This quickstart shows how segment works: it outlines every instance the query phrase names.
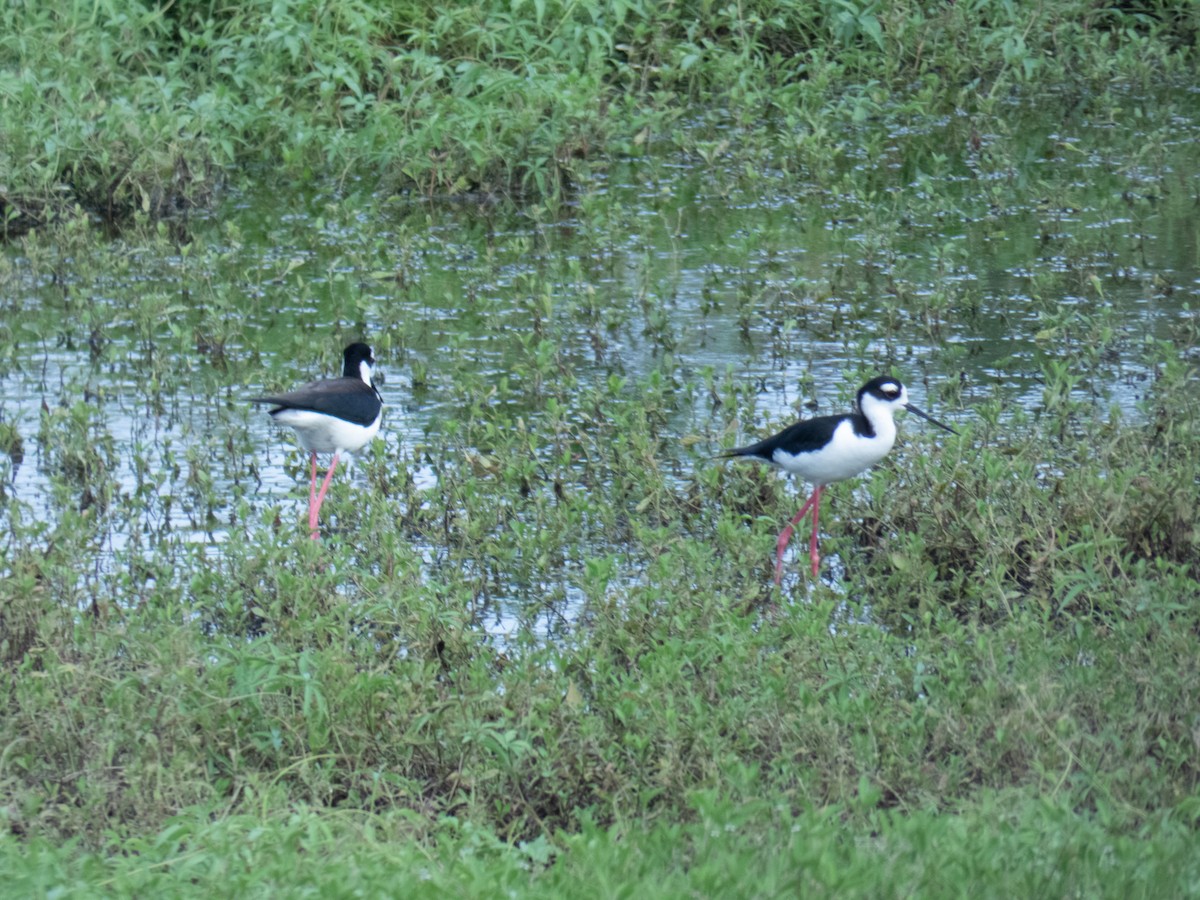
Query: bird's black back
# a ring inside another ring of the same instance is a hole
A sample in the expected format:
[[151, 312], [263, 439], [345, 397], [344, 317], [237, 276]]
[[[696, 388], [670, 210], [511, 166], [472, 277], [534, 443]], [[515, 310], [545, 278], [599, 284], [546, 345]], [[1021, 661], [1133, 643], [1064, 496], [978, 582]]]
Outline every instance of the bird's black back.
[[275, 408], [268, 411], [272, 415], [288, 409], [311, 411], [363, 426], [369, 426], [379, 414], [382, 404], [382, 400], [376, 388], [369, 386], [359, 378], [348, 376], [343, 378], [315, 381], [286, 394], [252, 398], [252, 402], [274, 404]]
[[268, 411], [272, 416], [289, 409], [309, 411], [343, 420], [357, 425], [368, 426], [375, 421], [383, 404], [382, 397], [376, 387], [363, 381], [362, 362], [374, 364], [374, 357], [370, 346], [362, 342], [348, 344], [343, 353], [343, 374], [342, 378], [317, 380], [284, 394], [250, 398], [250, 402], [274, 404], [275, 408]]
[[791, 455], [796, 455], [818, 451], [832, 441], [834, 433], [842, 422], [849, 421], [855, 433], [861, 436], [870, 437], [875, 433], [868, 420], [860, 412], [823, 416], [797, 422], [776, 434], [748, 446], [724, 451], [718, 455], [724, 457], [756, 457], [772, 463], [775, 450], [782, 450]]

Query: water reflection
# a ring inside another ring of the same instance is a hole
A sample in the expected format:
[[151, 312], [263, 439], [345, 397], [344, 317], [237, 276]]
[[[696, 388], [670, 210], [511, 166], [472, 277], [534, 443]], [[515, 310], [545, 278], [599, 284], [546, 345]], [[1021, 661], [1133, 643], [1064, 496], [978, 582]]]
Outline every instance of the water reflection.
[[[840, 412], [866, 376], [892, 370], [913, 386], [914, 400], [954, 425], [957, 406], [995, 395], [1030, 410], [1042, 403], [1041, 363], [1069, 344], [1095, 345], [1095, 363], [1076, 389], [1082, 398], [1100, 397], [1132, 414], [1148, 377], [1136, 350], [1198, 304], [1197, 210], [1192, 198], [1199, 129], [1194, 96], [1142, 103], [1144, 132], [1126, 132], [1071, 101], [1057, 109], [1014, 103], [1008, 124], [963, 140], [974, 127], [958, 114], [848, 131], [840, 158], [824, 168], [782, 163], [747, 174], [744, 161], [639, 159], [613, 163], [570, 205], [553, 212], [487, 204], [374, 196], [368, 184], [281, 193], [276, 184], [233, 198], [196, 225], [188, 252], [118, 246], [112, 258], [57, 259], [58, 274], [25, 257], [19, 243], [5, 247], [4, 308], [13, 348], [0, 364], [0, 417], [24, 436], [25, 458], [4, 489], [36, 519], [54, 522], [69, 498], [42, 439], [45, 411], [86, 403], [94, 413], [91, 438], [108, 437], [118, 451], [109, 476], [133, 516], [111, 525], [103, 552], [118, 555], [159, 534], [219, 545], [240, 503], [254, 511], [279, 504], [291, 516], [305, 504], [302, 454], [242, 399], [268, 387], [332, 374], [346, 337], [371, 339], [387, 371], [384, 456], [398, 460], [470, 411], [456, 384], [462, 371], [510, 388], [495, 398], [515, 415], [539, 416], [546, 389], [528, 363], [546, 343], [568, 376], [585, 385], [618, 373], [636, 381], [673, 359], [673, 375], [698, 384], [707, 370], [754, 386], [754, 419], [740, 422], [743, 434], [775, 428], [801, 411]], [[511, 604], [498, 597], [485, 616], [496, 633], [553, 628], [551, 612], [528, 614], [514, 585]], [[676, 431], [704, 433], [716, 413], [696, 389], [694, 401], [671, 413]], [[437, 467], [418, 458], [412, 470], [418, 492], [437, 489]], [[570, 617], [582, 600], [566, 595], [555, 615]], [[423, 386], [415, 395], [407, 376], [416, 368]]]

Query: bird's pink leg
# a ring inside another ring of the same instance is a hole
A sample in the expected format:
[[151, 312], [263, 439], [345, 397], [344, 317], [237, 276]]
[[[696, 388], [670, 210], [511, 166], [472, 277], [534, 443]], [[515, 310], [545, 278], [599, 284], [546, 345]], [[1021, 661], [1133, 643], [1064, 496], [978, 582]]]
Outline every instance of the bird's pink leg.
[[818, 547], [818, 522], [822, 485], [817, 485], [814, 491], [813, 498], [814, 501], [812, 511], [812, 532], [810, 542], [810, 556], [812, 568], [812, 573], [815, 579], [818, 575], [819, 560]]
[[315, 501], [315, 507], [310, 509], [310, 537], [315, 540], [319, 539], [318, 529], [317, 527], [318, 523], [319, 511], [338, 463], [338, 453], [335, 452], [331, 463]]
[[309, 498], [309, 521], [310, 531], [315, 531], [316, 525], [316, 514], [314, 508], [316, 501], [316, 487], [317, 467], [316, 452], [312, 451], [310, 455], [311, 461], [310, 495]]
[[777, 543], [777, 555], [775, 571], [775, 584], [777, 585], [781, 582], [783, 559], [784, 553], [794, 531], [795, 526], [800, 522], [820, 495], [820, 487], [818, 487], [780, 534]]

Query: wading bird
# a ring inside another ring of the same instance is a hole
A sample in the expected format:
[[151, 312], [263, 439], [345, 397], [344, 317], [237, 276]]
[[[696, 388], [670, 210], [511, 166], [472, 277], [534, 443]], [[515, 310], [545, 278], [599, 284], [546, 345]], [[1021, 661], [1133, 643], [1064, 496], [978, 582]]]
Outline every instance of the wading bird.
[[761, 459], [813, 485], [813, 493], [778, 536], [775, 572], [775, 584], [781, 581], [784, 552], [796, 526], [811, 508], [812, 524], [810, 554], [813, 577], [818, 575], [818, 518], [821, 494], [825, 485], [853, 477], [883, 459], [893, 446], [897, 433], [893, 417], [896, 410], [905, 409], [956, 435], [952, 428], [934, 419], [909, 402], [906, 388], [895, 378], [881, 376], [870, 381], [858, 391], [856, 412], [825, 416], [797, 422], [775, 435], [751, 445], [722, 452], [719, 457], [749, 457]]
[[[375, 362], [371, 347], [357, 341], [344, 348], [343, 377], [313, 381], [289, 393], [252, 398], [250, 402], [274, 405], [269, 412], [275, 422], [294, 429], [303, 448], [310, 452], [311, 470], [309, 505], [309, 527], [312, 539], [318, 539], [318, 514], [341, 454], [356, 452], [377, 435], [381, 423], [383, 400], [372, 380], [372, 367]], [[316, 484], [318, 453], [333, 453], [333, 459], [318, 491]]]

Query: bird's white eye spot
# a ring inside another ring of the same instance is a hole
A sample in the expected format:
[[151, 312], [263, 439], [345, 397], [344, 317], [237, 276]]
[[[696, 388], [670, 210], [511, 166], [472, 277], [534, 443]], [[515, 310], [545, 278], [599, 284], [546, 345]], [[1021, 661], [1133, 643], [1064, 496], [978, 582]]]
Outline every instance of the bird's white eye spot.
[[890, 383], [882, 386], [882, 391], [887, 397], [892, 398], [899, 396], [900, 392], [899, 386], [893, 383]]

